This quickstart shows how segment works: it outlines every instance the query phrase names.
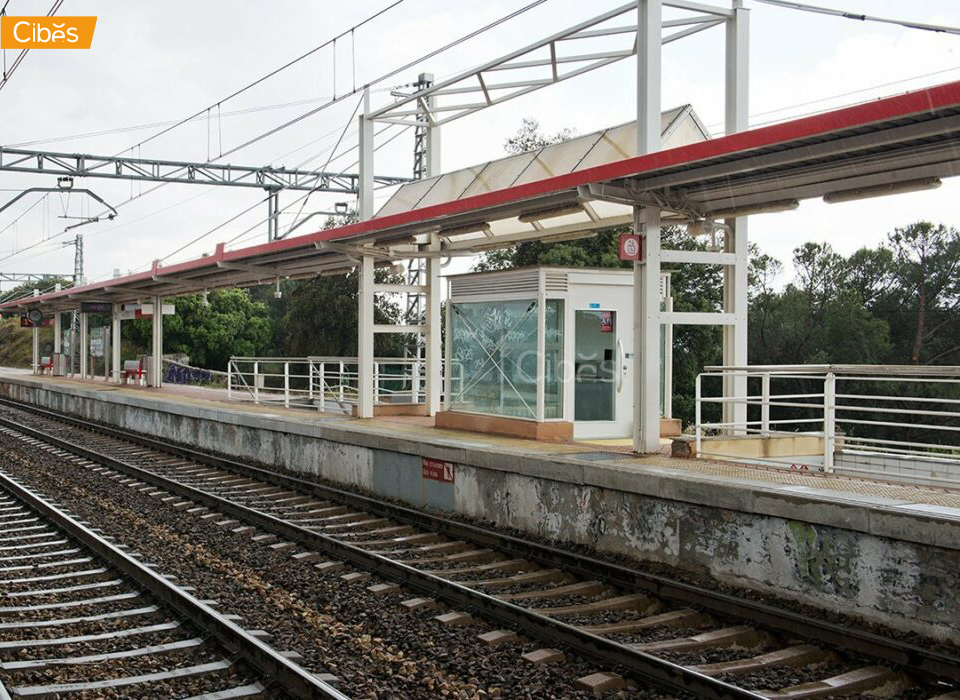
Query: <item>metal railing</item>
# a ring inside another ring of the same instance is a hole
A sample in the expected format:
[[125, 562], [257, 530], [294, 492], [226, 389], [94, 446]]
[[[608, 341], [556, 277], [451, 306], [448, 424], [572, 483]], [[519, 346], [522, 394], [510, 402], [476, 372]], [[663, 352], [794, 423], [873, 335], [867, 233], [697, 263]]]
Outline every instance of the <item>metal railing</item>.
[[[916, 476], [932, 482], [960, 484], [960, 367], [877, 366], [871, 365], [801, 365], [793, 366], [707, 367], [695, 380], [695, 436], [697, 455], [728, 458], [750, 454], [750, 450], [737, 449], [731, 440], [766, 438], [815, 438], [818, 453], [810, 453], [811, 440], [799, 454], [815, 458], [812, 462], [828, 472], [836, 468], [905, 477]], [[789, 445], [780, 452], [764, 449], [761, 461], [789, 462]]]
[[[331, 412], [351, 414], [357, 402], [358, 375], [357, 358], [347, 357], [317, 357], [294, 358], [272, 357], [234, 357], [229, 361], [227, 376], [228, 399], [251, 401], [258, 404], [276, 403], [289, 407], [308, 407]], [[374, 362], [374, 403], [380, 405], [422, 404], [426, 401], [426, 361], [414, 358], [376, 358]], [[441, 364], [441, 389], [444, 385], [445, 367]]]

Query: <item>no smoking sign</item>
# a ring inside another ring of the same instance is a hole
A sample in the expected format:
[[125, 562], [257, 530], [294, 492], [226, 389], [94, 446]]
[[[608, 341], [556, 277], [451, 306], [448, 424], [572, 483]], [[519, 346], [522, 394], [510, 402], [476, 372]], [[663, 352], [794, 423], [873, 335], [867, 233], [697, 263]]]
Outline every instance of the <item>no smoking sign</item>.
[[643, 238], [635, 234], [621, 234], [619, 238], [619, 256], [620, 260], [629, 261], [643, 261], [644, 257], [643, 244]]

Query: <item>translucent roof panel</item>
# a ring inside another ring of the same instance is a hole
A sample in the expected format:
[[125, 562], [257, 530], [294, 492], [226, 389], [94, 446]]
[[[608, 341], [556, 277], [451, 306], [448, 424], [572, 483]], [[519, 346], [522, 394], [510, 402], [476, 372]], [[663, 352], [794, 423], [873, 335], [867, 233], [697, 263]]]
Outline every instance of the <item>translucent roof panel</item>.
[[[636, 123], [630, 122], [536, 150], [514, 155], [400, 186], [378, 212], [377, 217], [415, 210], [423, 207], [503, 189], [629, 158], [636, 155]], [[663, 147], [668, 148], [704, 140], [709, 136], [689, 104], [668, 110], [661, 115]], [[592, 228], [599, 228], [607, 224], [600, 222], [592, 222]]]

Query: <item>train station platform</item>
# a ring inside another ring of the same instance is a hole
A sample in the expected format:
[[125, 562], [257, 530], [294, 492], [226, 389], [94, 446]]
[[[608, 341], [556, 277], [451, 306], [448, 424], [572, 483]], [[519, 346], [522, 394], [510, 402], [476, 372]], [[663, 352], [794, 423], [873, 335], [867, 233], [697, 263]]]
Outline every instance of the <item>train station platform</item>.
[[158, 390], [0, 370], [0, 396], [271, 466], [314, 475], [335, 484], [541, 536], [556, 543], [591, 547], [598, 552], [671, 567], [733, 587], [759, 592], [960, 644], [960, 489], [927, 487], [764, 466], [670, 457], [666, 447], [661, 455], [637, 456], [621, 441], [536, 441], [434, 428], [430, 418], [397, 416], [362, 419], [298, 409], [230, 402], [222, 390], [172, 385]]

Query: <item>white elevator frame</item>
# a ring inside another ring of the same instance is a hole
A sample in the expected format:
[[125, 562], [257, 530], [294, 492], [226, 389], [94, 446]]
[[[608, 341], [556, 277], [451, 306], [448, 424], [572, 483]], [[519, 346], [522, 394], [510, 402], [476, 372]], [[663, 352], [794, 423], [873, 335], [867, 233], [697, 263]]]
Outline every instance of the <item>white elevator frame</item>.
[[[636, 0], [468, 71], [436, 83], [429, 88], [384, 107], [372, 109], [369, 89], [364, 96], [364, 113], [359, 116], [360, 147], [359, 214], [362, 221], [374, 217], [374, 122], [405, 124], [424, 112], [428, 118], [428, 175], [439, 174], [439, 128], [440, 124], [637, 54], [637, 155], [647, 154], [661, 149], [661, 45], [721, 24], [725, 26], [725, 130], [727, 135], [747, 128], [749, 15], [741, 0], [733, 0], [730, 9], [686, 0]], [[637, 356], [634, 375], [634, 451], [654, 453], [660, 449], [659, 362], [658, 337], [661, 324], [721, 325], [723, 329], [723, 365], [747, 366], [747, 297], [748, 241], [746, 216], [726, 220], [723, 252], [660, 250], [661, 208], [634, 197], [634, 232], [644, 237], [645, 260], [634, 265], [634, 345]], [[428, 413], [433, 416], [439, 408], [440, 345], [439, 262], [437, 251], [428, 261], [428, 276], [420, 289], [378, 289], [373, 280], [374, 258], [362, 255], [358, 263], [360, 274], [358, 349], [359, 396], [358, 415], [362, 418], [373, 417], [373, 339], [376, 332], [424, 332], [427, 337], [427, 379]], [[679, 313], [659, 308], [661, 262], [724, 266], [723, 309], [713, 313]], [[376, 327], [373, 322], [374, 295], [378, 291], [403, 291], [428, 295], [426, 324], [422, 327]], [[556, 43], [584, 36], [608, 36], [635, 32], [634, 50], [584, 55], [584, 68], [562, 76], [557, 71]], [[510, 89], [494, 100], [488, 80], [492, 72], [552, 63], [553, 80], [522, 80], [506, 84]], [[596, 29], [599, 24], [635, 11], [636, 26]], [[725, 403], [725, 422], [745, 421], [745, 406]], [[724, 396], [745, 395], [745, 380], [732, 377], [724, 388]], [[480, 101], [438, 106], [437, 97], [454, 95], [477, 96]], [[701, 13], [697, 16], [663, 21], [664, 6]], [[544, 47], [550, 47], [551, 59], [516, 60]], [[665, 36], [663, 30], [681, 26], [680, 30]]]

